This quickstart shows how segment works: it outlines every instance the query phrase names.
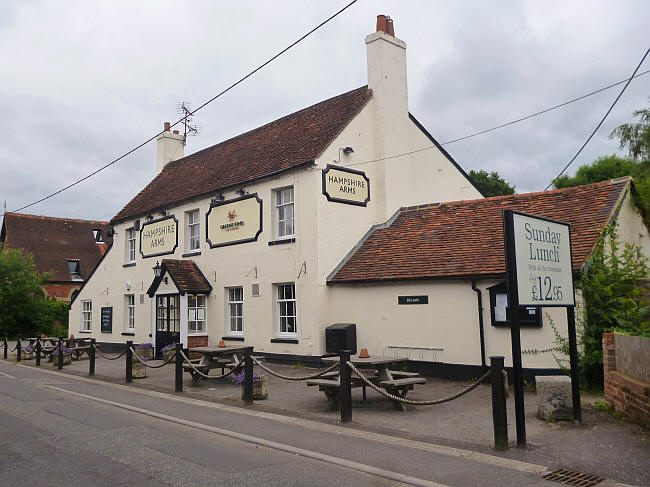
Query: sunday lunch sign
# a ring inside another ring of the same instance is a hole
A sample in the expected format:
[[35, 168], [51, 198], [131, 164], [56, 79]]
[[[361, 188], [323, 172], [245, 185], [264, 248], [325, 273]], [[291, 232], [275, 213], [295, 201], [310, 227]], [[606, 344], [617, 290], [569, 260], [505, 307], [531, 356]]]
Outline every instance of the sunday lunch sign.
[[519, 306], [575, 306], [572, 270], [572, 265], [569, 224], [512, 211], [512, 223], [516, 269], [516, 285]]

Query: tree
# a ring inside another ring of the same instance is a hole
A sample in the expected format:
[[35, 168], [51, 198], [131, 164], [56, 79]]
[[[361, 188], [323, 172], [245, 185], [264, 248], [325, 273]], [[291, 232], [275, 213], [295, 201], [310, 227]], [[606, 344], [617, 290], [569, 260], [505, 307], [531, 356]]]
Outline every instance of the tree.
[[640, 117], [640, 123], [623, 124], [614, 130], [610, 136], [619, 138], [621, 148], [626, 148], [630, 157], [641, 162], [650, 160], [650, 109], [643, 109], [632, 112], [635, 117]]
[[509, 184], [494, 171], [488, 173], [487, 171], [483, 170], [478, 171], [470, 170], [469, 175], [470, 178], [479, 189], [487, 196], [511, 195], [515, 193], [515, 187]]
[[627, 175], [632, 176], [637, 172], [638, 164], [635, 160], [621, 158], [615, 155], [600, 157], [590, 165], [581, 165], [572, 178], [567, 175], [563, 175], [558, 178], [555, 183], [556, 188], [564, 188], [603, 181]]
[[574, 177], [563, 175], [553, 184], [557, 188], [562, 188], [593, 183], [624, 176], [633, 176], [635, 184], [637, 203], [643, 208], [650, 209], [650, 109], [643, 109], [632, 112], [635, 117], [640, 117], [639, 123], [624, 124], [615, 129], [609, 137], [619, 137], [620, 147], [628, 150], [628, 157], [619, 157], [614, 155], [601, 157], [589, 165], [583, 165], [577, 171]]
[[13, 337], [19, 334], [32, 335], [40, 330], [45, 331], [51, 329], [51, 323], [47, 322], [48, 317], [52, 315], [44, 297], [41, 285], [52, 276], [48, 273], [39, 274], [35, 269], [32, 255], [19, 249], [1, 249], [0, 254], [0, 335]]

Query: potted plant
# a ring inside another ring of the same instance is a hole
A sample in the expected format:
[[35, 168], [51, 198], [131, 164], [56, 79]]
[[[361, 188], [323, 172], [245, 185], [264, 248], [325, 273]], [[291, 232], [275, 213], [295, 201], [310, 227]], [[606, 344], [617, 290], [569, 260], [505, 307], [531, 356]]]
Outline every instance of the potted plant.
[[24, 360], [29, 360], [34, 358], [34, 349], [30, 346], [28, 345], [24, 347], [21, 347], [21, 359]]
[[162, 348], [161, 350], [163, 354], [163, 360], [170, 362], [175, 362], [176, 344], [169, 344]]
[[[259, 375], [253, 374], [253, 400], [262, 400], [268, 398], [269, 385], [268, 384], [268, 377], [265, 375]], [[233, 374], [233, 381], [236, 385], [241, 387], [242, 400], [244, 397], [244, 392], [245, 372], [243, 371], [238, 374]]]
[[[142, 361], [145, 362], [153, 358], [153, 347], [151, 343], [145, 343], [134, 346], [134, 350], [135, 352]], [[147, 377], [147, 369], [146, 365], [139, 360], [134, 356], [132, 358], [132, 378], [143, 378]]]
[[[72, 360], [72, 349], [65, 347], [61, 347], [62, 355], [62, 361], [63, 365], [67, 365], [71, 364]], [[59, 349], [57, 346], [51, 353], [51, 358], [53, 366], [58, 366], [58, 357]]]

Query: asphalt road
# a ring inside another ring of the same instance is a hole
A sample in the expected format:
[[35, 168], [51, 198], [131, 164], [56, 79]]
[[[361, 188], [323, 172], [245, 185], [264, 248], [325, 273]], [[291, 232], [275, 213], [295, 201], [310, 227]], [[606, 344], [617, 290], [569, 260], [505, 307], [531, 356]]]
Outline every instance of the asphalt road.
[[322, 486], [383, 486], [387, 485], [460, 486], [551, 486], [560, 484], [540, 479], [545, 469], [533, 464], [426, 443], [386, 436], [353, 428], [276, 415], [238, 407], [204, 402], [177, 395], [147, 391], [0, 362], [0, 431], [4, 441], [0, 453], [0, 486], [40, 485], [145, 486], [153, 485]]

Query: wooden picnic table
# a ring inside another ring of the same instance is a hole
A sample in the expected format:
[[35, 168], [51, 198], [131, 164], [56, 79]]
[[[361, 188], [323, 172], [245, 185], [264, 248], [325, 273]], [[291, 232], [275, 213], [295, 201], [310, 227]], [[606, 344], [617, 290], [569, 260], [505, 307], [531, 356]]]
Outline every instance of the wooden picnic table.
[[[239, 363], [239, 356], [243, 355], [244, 351], [247, 348], [243, 346], [229, 346], [225, 347], [207, 346], [195, 347], [189, 349], [189, 353], [197, 353], [201, 354], [201, 358], [191, 360], [192, 364], [198, 370], [204, 374], [208, 375], [210, 370], [220, 368], [223, 374], [226, 368], [232, 369]], [[190, 364], [184, 363], [183, 366], [184, 371], [188, 372], [192, 377], [192, 384], [197, 385], [201, 375], [197, 373]]]
[[[367, 358], [360, 358], [356, 355], [350, 357], [350, 362], [362, 372], [364, 376], [375, 385], [383, 389], [387, 392], [404, 399], [408, 392], [413, 389], [415, 384], [423, 384], [427, 381], [417, 373], [397, 370], [409, 360], [405, 357], [393, 356], [371, 356]], [[335, 373], [324, 378], [312, 379], [307, 380], [307, 386], [318, 386], [320, 391], [324, 392], [326, 396], [332, 403], [334, 409], [339, 408], [340, 379], [339, 375]], [[354, 373], [352, 373], [351, 387], [364, 387], [364, 400], [366, 383]], [[406, 404], [392, 399], [394, 410], [406, 411]], [[322, 361], [329, 365], [340, 362], [340, 357], [323, 357]]]

